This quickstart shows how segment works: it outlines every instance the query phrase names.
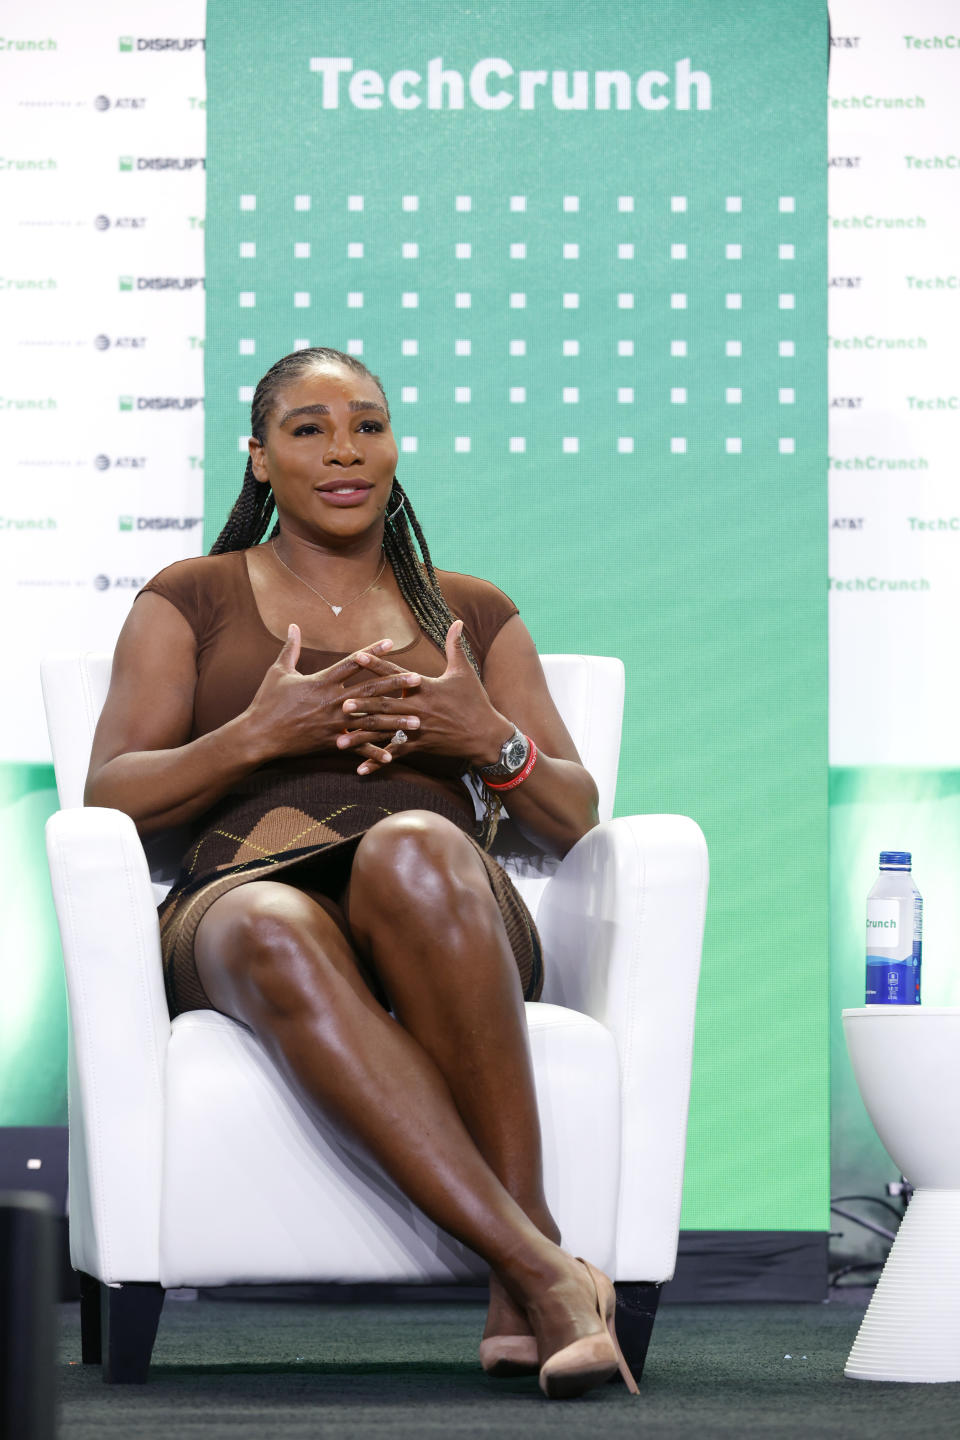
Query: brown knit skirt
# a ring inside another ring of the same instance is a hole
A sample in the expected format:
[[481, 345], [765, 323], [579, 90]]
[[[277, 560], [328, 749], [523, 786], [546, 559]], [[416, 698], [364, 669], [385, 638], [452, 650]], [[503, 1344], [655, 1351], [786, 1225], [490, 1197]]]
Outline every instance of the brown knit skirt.
[[194, 961], [194, 940], [200, 920], [214, 901], [239, 885], [262, 879], [288, 880], [310, 892], [337, 900], [343, 891], [357, 845], [370, 827], [389, 815], [415, 809], [432, 811], [451, 821], [472, 840], [485, 867], [516, 962], [525, 999], [538, 999], [543, 985], [542, 953], [536, 926], [526, 906], [502, 867], [476, 844], [467, 812], [441, 789], [419, 784], [410, 773], [379, 774], [375, 785], [343, 771], [263, 769], [218, 803], [205, 819], [184, 858], [177, 881], [159, 909], [164, 976], [171, 1017], [188, 1010], [214, 1008], [203, 989]]

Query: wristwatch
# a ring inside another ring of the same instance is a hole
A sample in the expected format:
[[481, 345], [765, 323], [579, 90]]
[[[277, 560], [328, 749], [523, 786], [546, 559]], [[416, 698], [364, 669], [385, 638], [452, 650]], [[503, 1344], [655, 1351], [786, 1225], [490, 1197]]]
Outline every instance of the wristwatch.
[[513, 734], [506, 739], [501, 748], [498, 761], [490, 765], [479, 767], [479, 772], [482, 777], [494, 781], [511, 778], [522, 770], [527, 761], [530, 751], [530, 743], [518, 728], [514, 727]]

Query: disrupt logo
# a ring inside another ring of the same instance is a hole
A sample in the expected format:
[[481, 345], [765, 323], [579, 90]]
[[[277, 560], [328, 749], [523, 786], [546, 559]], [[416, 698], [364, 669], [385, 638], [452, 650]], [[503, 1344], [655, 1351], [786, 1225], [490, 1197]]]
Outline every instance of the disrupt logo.
[[630, 110], [634, 99], [642, 110], [691, 109], [691, 98], [696, 92], [696, 110], [711, 110], [711, 78], [706, 72], [692, 70], [689, 57], [675, 62], [673, 78], [662, 70], [647, 70], [634, 81], [625, 70], [601, 70], [591, 73], [585, 70], [516, 70], [506, 59], [491, 56], [477, 61], [466, 76], [457, 69], [444, 69], [442, 56], [427, 61], [424, 95], [424, 77], [418, 70], [400, 69], [386, 79], [374, 69], [354, 69], [354, 60], [341, 57], [311, 57], [308, 68], [322, 77], [321, 104], [324, 109], [338, 109], [341, 102], [340, 76], [351, 75], [345, 89], [349, 104], [360, 110], [381, 109], [385, 93], [389, 105], [398, 110], [413, 110], [424, 104], [428, 110], [464, 110], [466, 95], [475, 107], [495, 111], [516, 103], [519, 110], [535, 110], [539, 99], [559, 110]]
[[102, 472], [110, 468], [112, 463], [115, 468], [145, 468], [147, 463], [146, 457], [122, 456], [117, 457], [111, 462], [110, 457], [102, 453], [94, 457], [94, 465], [97, 470]]
[[112, 578], [104, 574], [97, 574], [93, 580], [94, 588], [99, 591], [105, 591], [113, 588], [140, 589], [146, 582], [146, 577], [139, 577], [121, 576]]
[[146, 38], [127, 36], [120, 36], [119, 41], [119, 49], [121, 53], [126, 53], [150, 51], [188, 51], [198, 47], [205, 50], [205, 38], [201, 37], [195, 38]]
[[94, 344], [97, 350], [104, 351], [110, 348], [111, 343], [118, 348], [145, 348], [147, 341], [146, 337], [119, 336], [112, 341], [107, 335], [101, 334], [95, 337]]
[[199, 167], [205, 170], [205, 157], [143, 157], [121, 156], [119, 160], [119, 170], [125, 172], [154, 170], [159, 171], [171, 170], [188, 171]]
[[119, 531], [131, 532], [135, 530], [191, 530], [202, 523], [202, 517], [143, 516], [120, 515], [119, 520]]
[[[114, 108], [123, 109], [136, 109], [145, 108], [147, 98], [119, 97], [112, 102]], [[111, 108], [111, 101], [106, 95], [100, 95], [94, 98], [94, 106], [97, 111], [104, 112]]]
[[122, 396], [118, 398], [121, 411], [144, 410], [190, 410], [199, 405], [203, 406], [203, 397], [134, 396]]
[[120, 276], [119, 281], [119, 287], [121, 291], [146, 290], [164, 290], [168, 289], [185, 290], [191, 290], [197, 286], [204, 287], [204, 277], [144, 277]]

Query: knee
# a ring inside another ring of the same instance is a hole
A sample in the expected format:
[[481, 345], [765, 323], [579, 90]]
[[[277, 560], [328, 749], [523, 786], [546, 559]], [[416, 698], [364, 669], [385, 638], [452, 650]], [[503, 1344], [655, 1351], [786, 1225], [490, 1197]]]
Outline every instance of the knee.
[[391, 909], [407, 901], [448, 906], [455, 900], [461, 905], [471, 894], [482, 897], [491, 895], [481, 862], [467, 836], [452, 822], [431, 812], [414, 810], [387, 817], [370, 828], [358, 846], [351, 874], [351, 893], [357, 887], [372, 899], [393, 902]]
[[235, 997], [248, 1018], [269, 1016], [276, 1019], [306, 1016], [315, 1008], [323, 1006], [327, 979], [333, 972], [293, 906], [271, 900], [255, 900], [236, 906], [221, 953]]

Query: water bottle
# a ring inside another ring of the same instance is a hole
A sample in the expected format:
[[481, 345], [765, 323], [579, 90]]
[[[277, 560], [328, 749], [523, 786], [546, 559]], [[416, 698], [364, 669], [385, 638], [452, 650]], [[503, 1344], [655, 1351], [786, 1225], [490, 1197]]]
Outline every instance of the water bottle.
[[911, 852], [885, 851], [880, 854], [880, 873], [867, 898], [866, 933], [866, 1004], [913, 1005], [921, 1002], [922, 899], [911, 875]]

